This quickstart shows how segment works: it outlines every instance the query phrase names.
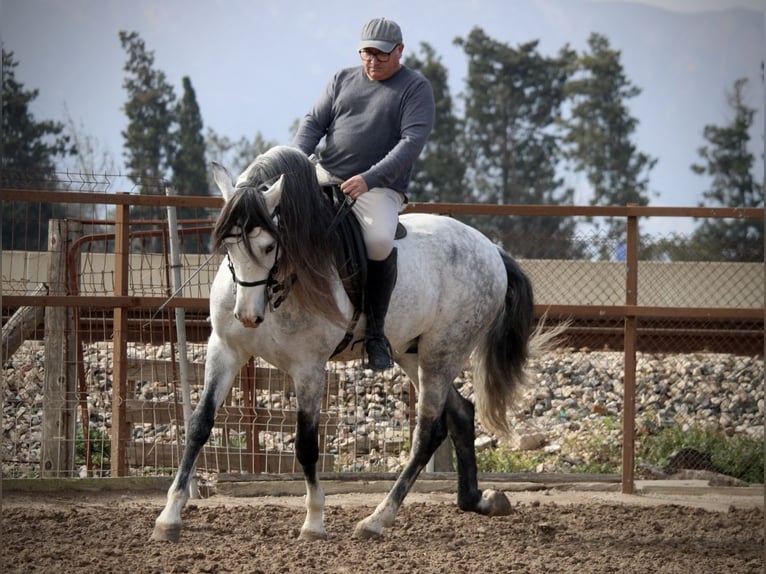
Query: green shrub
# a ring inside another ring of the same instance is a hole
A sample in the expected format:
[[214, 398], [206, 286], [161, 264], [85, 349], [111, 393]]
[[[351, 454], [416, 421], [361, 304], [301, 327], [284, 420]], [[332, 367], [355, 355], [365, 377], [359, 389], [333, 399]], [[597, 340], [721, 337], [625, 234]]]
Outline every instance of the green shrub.
[[691, 448], [710, 455], [713, 465], [722, 473], [750, 483], [764, 483], [764, 442], [744, 435], [727, 436], [724, 432], [716, 428], [696, 426], [684, 431], [678, 424], [657, 431], [642, 438], [637, 446], [636, 459], [661, 467], [668, 465], [671, 455], [682, 448]]
[[[94, 467], [108, 469], [110, 464], [111, 450], [111, 443], [109, 433], [102, 431], [95, 427], [89, 427], [91, 461]], [[75, 444], [76, 449], [75, 454], [75, 464], [82, 465], [86, 464], [86, 448], [82, 426], [78, 426], [76, 431]]]
[[537, 465], [546, 460], [546, 453], [535, 451], [516, 451], [502, 446], [477, 452], [477, 465], [479, 472], [498, 473], [527, 472], [534, 471]]
[[[493, 473], [534, 472], [542, 463], [558, 472], [603, 474], [620, 472], [622, 465], [622, 448], [621, 433], [615, 431], [620, 428], [620, 420], [606, 416], [591, 427], [576, 433], [574, 437], [563, 442], [559, 451], [548, 453], [541, 450], [531, 451], [516, 451], [509, 446], [503, 445], [477, 453], [477, 463], [479, 471]], [[691, 448], [710, 455], [713, 465], [722, 473], [750, 483], [764, 483], [764, 442], [744, 435], [729, 436], [715, 428], [695, 427], [685, 430], [677, 425], [664, 428], [655, 427], [639, 436], [636, 446], [636, 464], [644, 462], [661, 467], [667, 466], [673, 453], [683, 448]]]

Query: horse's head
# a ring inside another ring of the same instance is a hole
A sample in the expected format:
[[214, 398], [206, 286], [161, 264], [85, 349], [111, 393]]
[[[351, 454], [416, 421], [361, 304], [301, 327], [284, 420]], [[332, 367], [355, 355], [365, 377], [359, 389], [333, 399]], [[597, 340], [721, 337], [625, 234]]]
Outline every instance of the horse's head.
[[214, 162], [212, 166], [213, 177], [225, 200], [225, 205], [216, 223], [213, 234], [214, 246], [225, 250], [235, 292], [234, 316], [245, 326], [255, 328], [263, 322], [268, 302], [274, 287], [280, 284], [277, 269], [279, 248], [278, 225], [278, 208], [283, 191], [284, 175], [261, 182], [239, 177], [235, 186], [228, 169]]
[[226, 249], [236, 292], [235, 315], [245, 326], [256, 327], [263, 321], [269, 303], [275, 309], [290, 289], [290, 300], [302, 307], [305, 312], [319, 315], [340, 323], [343, 319], [336, 300], [337, 278], [336, 261], [343, 256], [342, 245], [335, 234], [329, 232], [335, 213], [332, 203], [322, 191], [317, 180], [315, 167], [304, 153], [294, 147], [277, 146], [258, 156], [234, 182], [228, 171], [217, 163], [212, 166], [213, 176], [226, 201], [213, 232], [213, 246]]

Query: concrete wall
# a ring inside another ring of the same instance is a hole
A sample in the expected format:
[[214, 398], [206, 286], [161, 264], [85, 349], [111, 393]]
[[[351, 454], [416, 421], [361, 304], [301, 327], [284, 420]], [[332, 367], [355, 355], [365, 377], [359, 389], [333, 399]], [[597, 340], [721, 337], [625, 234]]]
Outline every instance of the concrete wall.
[[[760, 263], [686, 262], [654, 262], [640, 261], [638, 268], [638, 304], [642, 306], [762, 308], [764, 303], [764, 265]], [[619, 262], [600, 262], [553, 260], [522, 260], [521, 264], [532, 280], [535, 290], [536, 302], [540, 304], [579, 305], [621, 305], [625, 303], [626, 264]]]
[[[641, 306], [762, 308], [764, 303], [764, 265], [759, 263], [682, 262], [639, 262], [638, 277], [638, 302]], [[558, 260], [520, 260], [521, 264], [533, 282], [537, 304], [612, 306], [625, 304], [625, 263]], [[47, 252], [5, 251], [2, 255], [2, 289], [4, 294], [31, 294], [47, 275]], [[159, 254], [132, 254], [130, 258], [130, 294], [138, 296], [166, 296], [168, 292], [164, 257]], [[81, 259], [80, 294], [112, 295], [114, 287], [114, 254], [84, 254]], [[183, 290], [186, 297], [206, 297], [223, 256], [217, 255], [207, 264], [208, 255], [188, 255], [183, 258], [182, 281], [190, 280]], [[200, 273], [190, 279], [193, 273], [201, 267]]]

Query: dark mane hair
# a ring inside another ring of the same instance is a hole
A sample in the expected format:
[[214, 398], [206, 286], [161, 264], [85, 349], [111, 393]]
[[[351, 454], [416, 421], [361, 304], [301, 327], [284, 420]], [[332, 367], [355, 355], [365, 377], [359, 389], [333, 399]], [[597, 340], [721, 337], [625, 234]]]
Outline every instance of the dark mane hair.
[[[290, 296], [309, 312], [316, 313], [339, 323], [344, 320], [335, 300], [334, 284], [338, 279], [336, 264], [342, 256], [342, 246], [336, 233], [329, 233], [334, 212], [330, 201], [320, 188], [313, 165], [305, 154], [296, 148], [277, 146], [257, 157], [238, 179], [236, 193], [225, 204], [216, 222], [212, 236], [214, 248], [219, 249], [224, 238], [231, 235], [236, 227], [249, 250], [247, 234], [258, 226], [274, 237], [279, 245], [279, 270], [277, 279], [284, 281], [293, 274], [296, 278]], [[278, 227], [267, 210], [262, 191], [282, 176], [286, 176], [279, 206]]]

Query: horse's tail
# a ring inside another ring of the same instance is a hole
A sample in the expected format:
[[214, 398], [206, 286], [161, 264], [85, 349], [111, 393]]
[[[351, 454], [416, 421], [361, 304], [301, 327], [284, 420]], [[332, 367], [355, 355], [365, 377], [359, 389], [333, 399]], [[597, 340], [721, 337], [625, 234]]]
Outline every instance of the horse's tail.
[[517, 395], [527, 383], [526, 363], [530, 357], [547, 349], [553, 339], [559, 335], [563, 328], [542, 331], [542, 321], [534, 331], [534, 300], [531, 282], [516, 261], [505, 250], [500, 249], [508, 280], [504, 307], [476, 348], [473, 358], [473, 377], [476, 406], [480, 420], [486, 429], [500, 436], [509, 434], [508, 413]]

